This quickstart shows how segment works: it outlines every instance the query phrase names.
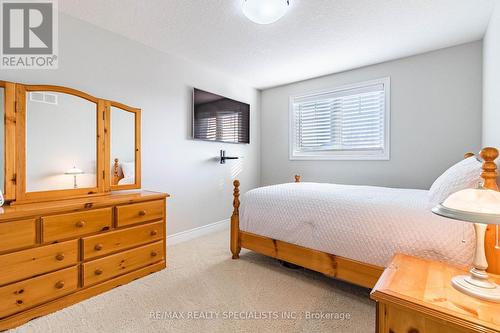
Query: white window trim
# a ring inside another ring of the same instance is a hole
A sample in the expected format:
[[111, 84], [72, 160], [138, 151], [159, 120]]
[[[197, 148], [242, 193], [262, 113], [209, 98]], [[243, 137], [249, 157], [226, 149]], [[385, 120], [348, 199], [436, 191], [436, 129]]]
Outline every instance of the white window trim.
[[[289, 159], [292, 160], [390, 160], [390, 101], [390, 77], [383, 78], [356, 83], [318, 91], [315, 91], [304, 94], [290, 96], [289, 101]], [[330, 150], [324, 151], [298, 152], [294, 149], [296, 145], [296, 137], [294, 133], [295, 121], [295, 113], [293, 107], [294, 101], [299, 98], [312, 97], [316, 95], [321, 95], [327, 93], [334, 93], [344, 90], [360, 88], [377, 84], [383, 84], [384, 88], [385, 100], [384, 147], [383, 151], [364, 151], [360, 150], [356, 151], [341, 151], [343, 150], [334, 151]]]

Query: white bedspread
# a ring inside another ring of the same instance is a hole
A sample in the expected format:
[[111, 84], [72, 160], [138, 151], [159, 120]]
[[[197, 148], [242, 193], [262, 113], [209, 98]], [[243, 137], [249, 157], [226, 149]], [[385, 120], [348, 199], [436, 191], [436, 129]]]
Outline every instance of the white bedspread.
[[365, 186], [354, 186], [312, 183], [290, 183], [259, 188], [249, 191], [241, 197], [240, 226], [241, 230], [379, 266], [386, 266], [393, 255], [397, 252], [450, 262], [459, 265], [469, 265], [472, 261], [474, 245], [474, 232], [471, 224], [439, 217], [431, 213], [428, 198], [428, 191]]

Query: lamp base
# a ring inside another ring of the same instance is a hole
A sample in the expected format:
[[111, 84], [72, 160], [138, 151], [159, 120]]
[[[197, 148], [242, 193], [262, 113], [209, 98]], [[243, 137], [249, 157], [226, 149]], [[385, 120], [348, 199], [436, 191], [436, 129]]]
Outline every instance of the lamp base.
[[474, 277], [465, 275], [460, 275], [452, 278], [451, 282], [454, 288], [470, 296], [489, 301], [493, 302], [500, 303], [500, 286], [494, 283], [490, 282], [486, 280], [480, 281], [475, 281]]

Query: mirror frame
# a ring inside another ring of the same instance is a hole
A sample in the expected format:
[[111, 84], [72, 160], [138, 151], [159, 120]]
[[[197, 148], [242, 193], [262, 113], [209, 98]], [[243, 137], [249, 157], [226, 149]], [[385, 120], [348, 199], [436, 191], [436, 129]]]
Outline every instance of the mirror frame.
[[[3, 81], [0, 81], [0, 87], [5, 87], [5, 140], [4, 144], [5, 152], [5, 199], [13, 204], [21, 203], [39, 202], [64, 199], [93, 196], [108, 194], [113, 190], [137, 189], [141, 188], [141, 110], [117, 102], [95, 97], [81, 91], [67, 87], [50, 85], [28, 85]], [[92, 188], [65, 189], [34, 192], [26, 192], [26, 94], [33, 91], [46, 91], [64, 93], [85, 99], [96, 104], [96, 145], [96, 187]], [[110, 144], [110, 130], [111, 106], [116, 107], [135, 114], [135, 168], [136, 178], [134, 184], [116, 185], [111, 185]]]
[[[120, 190], [137, 189], [141, 188], [141, 109], [130, 107], [121, 103], [113, 101], [106, 101], [106, 119], [105, 132], [107, 133], [106, 146], [107, 152], [105, 155], [107, 159], [105, 164], [108, 169], [106, 170], [106, 174], [110, 179], [108, 183], [110, 184], [111, 190]], [[112, 119], [111, 112], [111, 106], [120, 109], [125, 112], [134, 113], [135, 143], [134, 151], [135, 149], [135, 180], [134, 184], [114, 185], [111, 178], [111, 135], [112, 137], [111, 126]]]
[[16, 84], [11, 82], [4, 81], [0, 81], [0, 87], [4, 88], [4, 143], [3, 141], [4, 149], [4, 186], [2, 190], [5, 201], [11, 201], [16, 199], [16, 181], [17, 181], [15, 164], [16, 160], [16, 146], [15, 142], [16, 132]]
[[[16, 100], [17, 100], [16, 125], [16, 138], [17, 162], [16, 168], [18, 177], [16, 199], [18, 201], [37, 201], [43, 199], [49, 199], [73, 196], [92, 195], [104, 192], [104, 180], [101, 176], [103, 168], [103, 153], [102, 149], [103, 145], [104, 133], [103, 122], [99, 120], [104, 114], [104, 103], [99, 99], [80, 91], [73, 89], [64, 87], [45, 85], [17, 85]], [[29, 192], [26, 191], [26, 113], [26, 94], [35, 91], [46, 91], [62, 93], [74, 96], [88, 100], [96, 105], [96, 123], [97, 127], [96, 132], [96, 187], [88, 188], [69, 189]]]

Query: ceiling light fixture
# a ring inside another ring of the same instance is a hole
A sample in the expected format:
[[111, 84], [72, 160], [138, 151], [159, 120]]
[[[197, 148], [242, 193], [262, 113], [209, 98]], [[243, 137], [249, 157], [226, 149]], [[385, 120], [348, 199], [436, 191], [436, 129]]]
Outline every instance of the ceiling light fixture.
[[277, 21], [284, 16], [290, 5], [289, 0], [243, 0], [242, 7], [243, 12], [246, 17], [252, 21], [258, 24], [269, 24], [273, 23]]

